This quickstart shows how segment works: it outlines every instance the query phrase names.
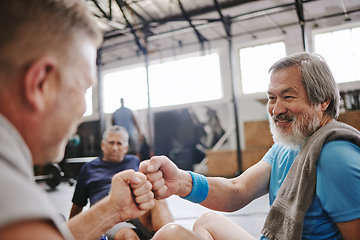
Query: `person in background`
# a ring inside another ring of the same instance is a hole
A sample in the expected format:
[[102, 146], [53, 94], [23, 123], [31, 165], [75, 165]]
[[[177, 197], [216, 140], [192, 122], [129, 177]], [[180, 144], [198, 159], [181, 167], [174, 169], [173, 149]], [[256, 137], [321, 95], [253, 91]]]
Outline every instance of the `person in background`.
[[[320, 55], [309, 53], [297, 53], [279, 60], [270, 69], [271, 74], [268, 89], [268, 110], [271, 132], [275, 143], [260, 161], [239, 176], [231, 179], [216, 177], [207, 177], [179, 169], [166, 156], [156, 156], [140, 164], [140, 171], [144, 172], [153, 184], [153, 190], [156, 198], [162, 199], [175, 194], [214, 210], [230, 212], [240, 209], [255, 199], [268, 193], [271, 207], [264, 225], [261, 239], [360, 239], [360, 132], [351, 126], [336, 121], [339, 114], [339, 105], [340, 99], [338, 87], [328, 66]], [[153, 239], [190, 239], [256, 239], [239, 226], [221, 214], [210, 212], [201, 216], [195, 223], [192, 232], [176, 224], [168, 224], [157, 232]]]
[[[129, 169], [137, 171], [140, 163], [139, 158], [135, 155], [126, 154], [128, 149], [128, 143], [129, 135], [124, 127], [114, 125], [104, 132], [101, 147], [103, 155], [89, 162], [84, 164], [79, 174], [72, 201], [73, 205], [70, 214], [70, 219], [80, 213], [90, 200], [90, 206], [92, 206], [109, 194], [111, 186], [111, 178], [119, 172]], [[167, 204], [166, 200], [157, 200], [153, 208], [138, 218], [127, 221], [132, 224], [122, 223], [121, 222], [105, 233], [108, 238], [117, 240], [128, 239], [151, 239], [155, 232], [168, 223], [173, 222], [173, 218]]]
[[129, 135], [129, 149], [128, 153], [135, 154], [140, 157], [140, 140], [144, 137], [141, 133], [138, 123], [132, 110], [126, 107], [125, 107], [123, 98], [121, 98], [120, 101], [121, 106], [113, 113], [112, 118], [112, 124], [124, 127], [127, 131]]
[[85, 92], [92, 84], [96, 71], [96, 51], [102, 40], [102, 36], [86, 7], [80, 0], [0, 0], [0, 154], [0, 234], [0, 239], [37, 239], [97, 239], [108, 229], [117, 223], [138, 217], [154, 206], [153, 194], [151, 190], [151, 185], [143, 174], [130, 170], [119, 173], [113, 177], [110, 194], [90, 210], [65, 222], [57, 212], [43, 190], [34, 181], [34, 165], [42, 165], [62, 159], [67, 141], [76, 132], [77, 126], [86, 109]]

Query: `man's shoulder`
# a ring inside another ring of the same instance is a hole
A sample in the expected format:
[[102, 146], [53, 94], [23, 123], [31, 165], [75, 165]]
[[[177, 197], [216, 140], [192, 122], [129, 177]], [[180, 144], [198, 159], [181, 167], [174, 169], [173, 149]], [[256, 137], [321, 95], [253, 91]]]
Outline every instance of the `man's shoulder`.
[[271, 151], [275, 154], [277, 155], [281, 154], [279, 155], [287, 155], [293, 153], [296, 155], [297, 155], [297, 154], [300, 150], [300, 148], [296, 149], [289, 148], [278, 143], [274, 143], [270, 149], [268, 150]]
[[132, 115], [133, 113], [131, 109], [125, 107], [123, 108], [118, 108], [118, 109], [114, 111], [113, 116], [118, 117], [121, 115], [123, 116], [123, 115], [127, 116], [128, 115]]
[[129, 167], [137, 171], [140, 163], [140, 160], [136, 155], [128, 154], [124, 157], [123, 163]]
[[349, 141], [343, 140], [335, 140], [324, 144], [323, 148], [322, 148], [318, 162], [318, 170], [328, 172], [334, 171], [334, 173], [340, 172], [344, 173], [350, 171], [355, 168], [360, 169], [360, 147], [353, 143]]
[[321, 153], [320, 160], [321, 158], [332, 159], [340, 159], [347, 158], [350, 156], [360, 156], [360, 146], [359, 146], [355, 144], [350, 141], [339, 139], [335, 140], [325, 143], [323, 146]]
[[12, 189], [6, 193], [3, 193], [1, 197], [0, 212], [0, 228], [12, 222], [21, 221], [31, 218], [40, 218], [49, 220], [56, 224], [58, 221], [56, 220], [58, 215], [52, 205], [42, 188], [35, 183], [32, 178], [25, 177], [23, 173], [12, 166], [7, 164], [0, 164], [0, 166], [2, 173], [0, 179], [0, 189]]
[[95, 166], [96, 167], [102, 163], [104, 161], [101, 161], [100, 157], [95, 157], [94, 159], [87, 162], [83, 164], [83, 168], [91, 168]]
[[139, 164], [140, 160], [139, 157], [135, 155], [131, 154], [127, 154], [124, 156], [124, 160], [131, 162], [138, 162]]
[[348, 152], [349, 151], [354, 151], [356, 152], [360, 150], [360, 146], [357, 145], [350, 141], [341, 139], [337, 139], [332, 141], [331, 141], [324, 144], [322, 150], [324, 152], [329, 152], [332, 154], [343, 154]]

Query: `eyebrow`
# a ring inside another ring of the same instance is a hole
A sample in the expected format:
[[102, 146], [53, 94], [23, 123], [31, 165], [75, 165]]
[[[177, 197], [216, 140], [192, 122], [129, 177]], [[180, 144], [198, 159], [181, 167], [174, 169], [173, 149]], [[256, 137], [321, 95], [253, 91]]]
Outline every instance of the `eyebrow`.
[[[296, 88], [290, 87], [288, 88], [287, 88], [281, 91], [280, 94], [280, 95], [284, 95], [286, 93], [296, 93], [298, 92], [294, 89]], [[267, 93], [270, 95], [274, 95], [268, 90]]]
[[123, 142], [122, 141], [112, 140], [107, 140], [107, 142], [112, 143], [118, 143], [122, 144]]

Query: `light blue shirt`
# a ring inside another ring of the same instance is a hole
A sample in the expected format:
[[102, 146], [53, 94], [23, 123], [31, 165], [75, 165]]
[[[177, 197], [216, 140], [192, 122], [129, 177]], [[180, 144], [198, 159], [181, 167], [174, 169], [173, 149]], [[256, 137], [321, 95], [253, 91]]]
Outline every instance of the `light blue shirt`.
[[133, 114], [132, 110], [123, 106], [122, 106], [113, 113], [113, 119], [114, 125], [116, 125], [124, 127], [128, 132], [129, 136], [131, 136], [136, 133], [136, 127], [133, 118]]
[[[341, 235], [336, 226], [336, 222], [344, 222], [360, 218], [360, 147], [350, 142], [342, 140], [335, 140], [324, 145], [317, 164], [317, 181], [315, 197], [312, 204], [304, 217], [303, 235], [302, 239], [341, 239]], [[265, 155], [262, 160], [268, 162], [272, 167], [269, 190], [269, 200], [271, 206], [274, 201], [284, 180], [293, 162], [299, 151], [291, 150], [283, 147], [278, 144], [274, 144], [270, 150]], [[268, 239], [264, 237], [260, 239]]]

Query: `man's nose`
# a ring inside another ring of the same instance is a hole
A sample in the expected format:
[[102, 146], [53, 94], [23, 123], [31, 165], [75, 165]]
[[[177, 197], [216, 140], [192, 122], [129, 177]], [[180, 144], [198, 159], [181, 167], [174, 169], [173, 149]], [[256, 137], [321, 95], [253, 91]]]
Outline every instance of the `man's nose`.
[[277, 116], [281, 114], [286, 113], [287, 109], [285, 104], [281, 101], [277, 100], [279, 101], [276, 101], [273, 105], [271, 110], [270, 108], [271, 112], [271, 115], [273, 115]]
[[117, 150], [118, 149], [118, 145], [116, 143], [111, 145], [112, 150]]

